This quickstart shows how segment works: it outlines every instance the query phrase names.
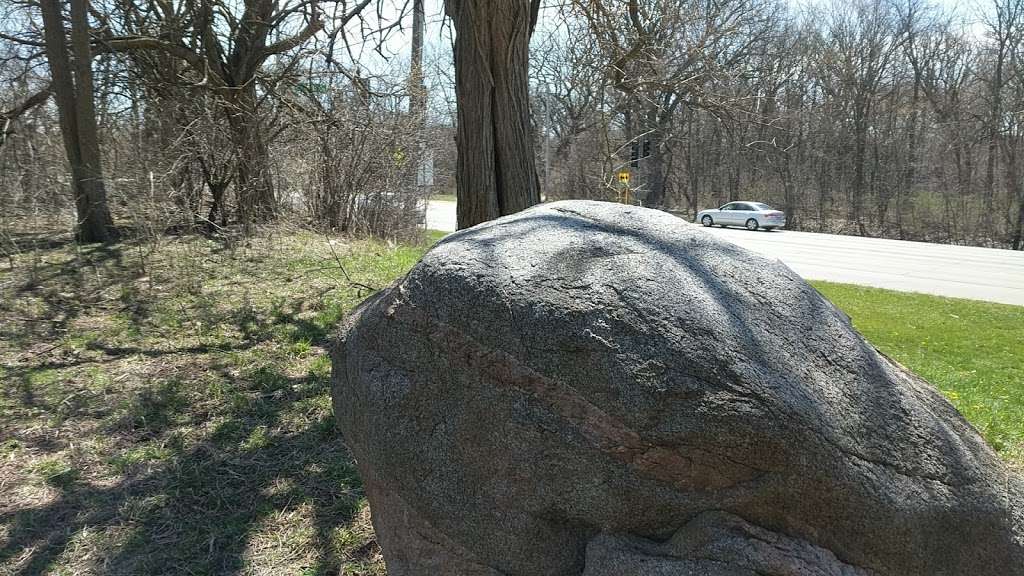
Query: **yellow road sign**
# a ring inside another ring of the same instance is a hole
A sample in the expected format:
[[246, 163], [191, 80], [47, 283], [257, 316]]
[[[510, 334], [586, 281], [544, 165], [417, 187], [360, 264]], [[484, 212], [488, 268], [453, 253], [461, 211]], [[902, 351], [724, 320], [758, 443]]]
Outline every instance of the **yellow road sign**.
[[621, 183], [625, 184], [629, 184], [630, 180], [630, 172], [626, 171], [620, 171], [618, 174], [618, 178]]

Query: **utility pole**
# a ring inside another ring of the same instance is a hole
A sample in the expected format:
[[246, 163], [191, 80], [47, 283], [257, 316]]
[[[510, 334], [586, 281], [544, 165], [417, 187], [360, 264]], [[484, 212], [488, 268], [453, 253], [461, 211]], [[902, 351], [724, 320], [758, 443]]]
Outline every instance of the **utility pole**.
[[545, 85], [543, 94], [544, 104], [544, 118], [543, 135], [544, 141], [543, 145], [544, 161], [544, 184], [542, 192], [542, 200], [546, 199], [550, 190], [550, 165], [551, 161], [550, 154], [550, 147], [549, 128], [551, 124], [550, 109], [550, 104], [549, 100], [551, 93], [549, 89]]
[[424, 0], [413, 0], [413, 18], [410, 74], [409, 78], [410, 112], [417, 122], [425, 121], [426, 99], [426, 90], [423, 71], [423, 49], [425, 29], [425, 23]]
[[409, 97], [409, 113], [414, 134], [414, 141], [410, 147], [414, 159], [409, 165], [409, 184], [414, 197], [418, 197], [421, 191], [420, 186], [425, 183], [427, 155], [426, 136], [426, 121], [427, 95], [423, 70], [423, 50], [425, 26], [424, 0], [414, 0], [411, 55], [408, 91]]

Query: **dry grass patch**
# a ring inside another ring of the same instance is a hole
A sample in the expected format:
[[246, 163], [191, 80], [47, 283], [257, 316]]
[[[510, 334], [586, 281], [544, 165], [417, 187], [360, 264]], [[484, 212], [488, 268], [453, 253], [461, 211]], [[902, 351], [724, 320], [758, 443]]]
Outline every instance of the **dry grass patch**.
[[[333, 240], [301, 232], [272, 233], [260, 240], [227, 242], [188, 236], [83, 249], [56, 238], [0, 260], [0, 575], [57, 574], [240, 574], [373, 576], [385, 574], [360, 480], [332, 420], [326, 347], [329, 333], [352, 306], [411, 267], [438, 233], [418, 247]], [[941, 387], [1014, 465], [1023, 463], [1020, 416], [1020, 309], [959, 301], [934, 301], [919, 296], [818, 284], [874, 343]]]
[[328, 390], [330, 365], [324, 354], [328, 335], [346, 311], [375, 288], [385, 285], [413, 264], [425, 248], [333, 240], [306, 233], [289, 233], [247, 242], [225, 243], [198, 237], [163, 238], [156, 244], [128, 242], [113, 246], [80, 248], [60, 241], [7, 259], [0, 267], [0, 574], [383, 574], [359, 478], [333, 424]]

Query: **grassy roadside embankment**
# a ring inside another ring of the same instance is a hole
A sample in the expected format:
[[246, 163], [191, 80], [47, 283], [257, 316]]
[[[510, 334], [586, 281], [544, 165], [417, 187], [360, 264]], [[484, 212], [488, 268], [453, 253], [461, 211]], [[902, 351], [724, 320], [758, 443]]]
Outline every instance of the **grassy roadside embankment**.
[[[196, 237], [166, 238], [156, 245], [126, 243], [110, 247], [77, 248], [68, 244], [27, 252], [0, 263], [0, 574], [384, 574], [358, 477], [333, 424], [328, 390], [330, 365], [324, 353], [328, 335], [352, 305], [408, 270], [440, 232], [415, 247], [330, 239], [299, 232], [229, 246]], [[1011, 462], [1024, 460], [1024, 393], [1021, 389], [1024, 309], [820, 283], [816, 286], [850, 314], [858, 328], [887, 353], [935, 383]]]
[[966, 417], [1003, 456], [1020, 467], [1024, 467], [1024, 307], [823, 282], [811, 282], [815, 287], [850, 316], [855, 326], [874, 346], [935, 385]]

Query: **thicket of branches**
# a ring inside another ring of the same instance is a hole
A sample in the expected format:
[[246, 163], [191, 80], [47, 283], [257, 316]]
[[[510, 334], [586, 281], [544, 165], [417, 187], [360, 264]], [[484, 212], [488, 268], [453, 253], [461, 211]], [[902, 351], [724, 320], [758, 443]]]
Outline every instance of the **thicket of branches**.
[[[631, 170], [638, 195], [645, 203], [689, 213], [742, 198], [769, 202], [787, 211], [791, 228], [1021, 248], [1024, 204], [1021, 119], [1024, 112], [1024, 4], [1018, 0], [992, 0], [978, 5], [976, 12], [950, 12], [927, 0], [833, 0], [800, 9], [772, 0], [575, 0], [559, 29], [535, 50], [536, 102], [540, 102], [548, 197], [613, 196], [618, 170]], [[632, 141], [649, 147], [650, 155], [630, 166]]]
[[[1024, 63], [1024, 0], [983, 0], [974, 11], [953, 12], [930, 0], [824, 0], [803, 8], [778, 0], [574, 0], [542, 8], [531, 52], [531, 103], [540, 187], [546, 198], [618, 198], [616, 172], [631, 170], [635, 197], [645, 204], [690, 214], [738, 198], [765, 201], [786, 210], [792, 228], [1024, 249]], [[2, 0], [0, 12], [0, 230], [10, 221], [82, 225], [79, 187], [95, 179], [68, 171], [69, 143], [63, 139], [49, 37], [62, 40], [74, 88], [78, 90], [82, 49], [88, 48], [105, 185], [114, 222], [123, 227], [224, 229], [291, 217], [324, 229], [395, 237], [409, 234], [421, 223], [425, 195], [454, 192], [454, 76], [447, 52], [439, 61], [423, 64], [422, 16], [410, 18], [422, 1], [194, 0]], [[365, 58], [389, 38], [410, 37], [415, 57]], [[47, 37], [41, 9], [59, 5], [65, 27]], [[75, 18], [74, 6], [87, 7], [82, 45], [83, 24]], [[422, 186], [427, 167], [435, 172], [434, 187]], [[427, 3], [427, 12], [440, 18], [441, 2]], [[448, 48], [449, 28], [433, 41]], [[631, 163], [633, 146], [650, 154]]]
[[[3, 130], [0, 142], [0, 200], [5, 206], [3, 221], [42, 226], [57, 220], [86, 240], [109, 240], [104, 230], [83, 234], [99, 205], [86, 189], [99, 183], [117, 228], [188, 228], [215, 231], [239, 225], [249, 230], [278, 218], [290, 218], [323, 229], [388, 237], [409, 236], [421, 226], [424, 197], [430, 192], [417, 168], [430, 157], [425, 105], [409, 107], [409, 58], [376, 58], [373, 71], [359, 62], [365, 54], [381, 48], [391, 35], [409, 32], [403, 17], [413, 3], [282, 0], [203, 1], [48, 0], [4, 1], [0, 57], [0, 110]], [[101, 143], [102, 171], [82, 175], [81, 166], [94, 170], [81, 143], [89, 141], [90, 126], [82, 123], [82, 100], [93, 93], [96, 139]], [[85, 53], [78, 50], [83, 24], [74, 14], [87, 8]], [[90, 59], [92, 77], [82, 76], [79, 62]], [[68, 82], [60, 84], [62, 58]], [[43, 19], [48, 9], [57, 19]]]

